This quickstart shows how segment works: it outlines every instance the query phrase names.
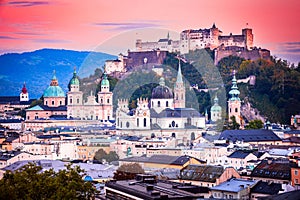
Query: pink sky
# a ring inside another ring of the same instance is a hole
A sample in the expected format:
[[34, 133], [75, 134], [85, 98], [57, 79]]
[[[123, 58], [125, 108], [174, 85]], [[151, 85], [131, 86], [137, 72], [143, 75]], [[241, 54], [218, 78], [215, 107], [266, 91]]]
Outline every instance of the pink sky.
[[[253, 30], [255, 45], [261, 47], [270, 49], [272, 54], [287, 58], [295, 62], [300, 61], [300, 0], [230, 0], [226, 1], [222, 0], [188, 0], [184, 1], [166, 0], [153, 0], [149, 1], [135, 0], [89, 0], [85, 1], [49, 0], [36, 0], [32, 1], [20, 0], [0, 1], [0, 53], [30, 51], [43, 48], [53, 48], [81, 50], [94, 50], [105, 41], [111, 41], [114, 36], [122, 34], [126, 31], [131, 31], [137, 33], [123, 42], [118, 43], [125, 49], [129, 48], [124, 46], [126, 42], [133, 45], [136, 39], [143, 36], [137, 28], [149, 28], [164, 29], [159, 33], [165, 36], [168, 30], [179, 33], [185, 29], [210, 28], [214, 22], [226, 34], [240, 34], [247, 22]], [[152, 34], [148, 34], [153, 36], [153, 40], [157, 40], [159, 36]]]

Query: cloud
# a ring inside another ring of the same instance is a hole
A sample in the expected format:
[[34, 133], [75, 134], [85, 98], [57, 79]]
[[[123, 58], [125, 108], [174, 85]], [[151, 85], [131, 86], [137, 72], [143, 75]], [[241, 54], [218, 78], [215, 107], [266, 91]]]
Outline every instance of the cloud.
[[277, 51], [283, 53], [292, 53], [299, 54], [300, 52], [300, 41], [292, 41], [294, 42], [289, 42], [279, 43], [277, 47]]
[[14, 39], [12, 40], [17, 39], [19, 39], [14, 37], [8, 36], [1, 36], [0, 34], [0, 39]]
[[115, 22], [117, 23], [112, 22], [108, 22], [94, 23], [93, 25], [105, 27], [109, 30], [116, 31], [121, 31], [135, 29], [144, 28], [157, 27], [161, 26], [160, 24], [155, 21], [146, 21], [144, 22]]
[[36, 43], [70, 43], [71, 41], [66, 40], [54, 39], [33, 39], [32, 41]]
[[47, 1], [9, 1], [7, 4], [12, 6], [21, 7], [39, 6], [42, 5], [47, 5], [50, 3]]
[[46, 35], [47, 34], [41, 33], [27, 32], [17, 32], [13, 34], [22, 35], [36, 36]]

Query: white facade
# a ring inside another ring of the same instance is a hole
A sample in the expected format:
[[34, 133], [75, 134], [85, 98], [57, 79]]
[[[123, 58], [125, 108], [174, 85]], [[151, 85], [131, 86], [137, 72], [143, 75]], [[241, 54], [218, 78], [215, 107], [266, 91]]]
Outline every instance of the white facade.
[[[190, 108], [185, 108], [185, 88], [181, 76], [181, 69], [179, 68], [177, 79], [174, 90], [174, 94], [172, 90], [165, 85], [164, 78], [160, 78], [160, 85], [153, 89], [150, 105], [148, 99], [138, 99], [137, 107], [135, 110], [129, 111], [128, 104], [128, 100], [118, 100], [118, 107], [116, 113], [116, 126], [118, 134], [124, 134], [151, 137], [173, 137], [180, 140], [180, 142], [190, 142], [202, 134], [201, 128], [205, 128], [205, 119], [197, 110]], [[183, 98], [174, 99], [174, 97], [182, 96]], [[174, 105], [174, 101], [178, 103]]]
[[109, 120], [113, 119], [113, 93], [109, 91], [109, 82], [106, 73], [104, 73], [101, 83], [101, 88], [97, 95], [98, 97], [98, 101], [97, 103], [96, 98], [91, 91], [91, 93], [88, 97], [86, 102], [84, 102], [83, 97], [83, 92], [80, 91], [79, 85], [79, 81], [77, 76], [75, 71], [73, 77], [69, 84], [70, 88], [67, 94], [67, 117], [70, 118], [84, 119], [93, 120]]

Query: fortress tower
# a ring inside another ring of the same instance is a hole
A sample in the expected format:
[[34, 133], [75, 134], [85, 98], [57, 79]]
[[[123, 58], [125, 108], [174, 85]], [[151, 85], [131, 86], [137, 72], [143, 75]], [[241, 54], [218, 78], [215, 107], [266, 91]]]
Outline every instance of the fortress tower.
[[248, 28], [244, 28], [243, 30], [242, 28], [242, 35], [246, 36], [245, 37], [245, 43], [247, 50], [249, 50], [253, 49], [253, 36], [252, 29]]

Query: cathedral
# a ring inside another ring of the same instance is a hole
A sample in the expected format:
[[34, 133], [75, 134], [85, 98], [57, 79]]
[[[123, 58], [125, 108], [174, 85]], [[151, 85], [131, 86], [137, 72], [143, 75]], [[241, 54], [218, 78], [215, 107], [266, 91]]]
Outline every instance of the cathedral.
[[100, 87], [100, 90], [97, 95], [99, 101], [96, 101], [96, 96], [91, 93], [88, 97], [86, 102], [84, 102], [83, 97], [83, 93], [80, 89], [80, 84], [75, 69], [73, 75], [73, 76], [69, 83], [69, 90], [67, 94], [67, 118], [83, 119], [92, 120], [100, 120], [105, 121], [113, 119], [113, 93], [109, 91], [110, 85], [106, 73], [103, 74], [103, 76]]
[[[85, 102], [83, 98], [83, 93], [80, 89], [80, 83], [77, 75], [74, 69], [73, 76], [69, 83], [69, 90], [66, 95], [62, 88], [58, 85], [58, 80], [54, 72], [50, 85], [46, 89], [43, 94], [43, 104], [35, 106], [26, 110], [26, 120], [50, 119], [51, 118], [85, 120], [99, 120], [104, 122], [113, 119], [113, 94], [109, 90], [109, 82], [106, 73], [104, 73], [101, 81], [101, 85], [100, 90], [97, 95], [98, 99], [97, 103], [96, 98], [92, 91]], [[25, 91], [26, 90], [22, 91], [21, 97], [26, 98]]]
[[138, 98], [137, 103], [137, 108], [133, 110], [129, 110], [128, 105], [128, 99], [118, 99], [118, 107], [116, 113], [116, 124], [117, 132], [120, 134], [143, 136], [151, 138], [158, 137], [172, 137], [177, 139], [185, 144], [194, 140], [202, 134], [202, 131], [205, 127], [205, 117], [201, 115], [198, 111], [192, 108], [185, 108], [185, 86], [181, 72], [180, 61], [179, 63], [177, 78], [176, 82], [174, 85], [174, 91], [165, 85], [165, 81], [163, 77], [160, 78], [159, 85], [153, 89], [150, 101], [147, 99]]

